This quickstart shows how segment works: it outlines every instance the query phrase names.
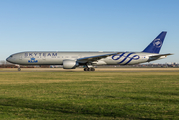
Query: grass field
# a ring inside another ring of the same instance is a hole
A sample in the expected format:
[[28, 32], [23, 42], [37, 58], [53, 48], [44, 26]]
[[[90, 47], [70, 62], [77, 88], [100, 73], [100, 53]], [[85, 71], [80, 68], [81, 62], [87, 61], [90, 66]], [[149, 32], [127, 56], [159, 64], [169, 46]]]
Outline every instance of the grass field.
[[168, 72], [133, 72], [78, 72], [60, 72], [56, 71], [50, 72], [37, 72], [0, 72], [0, 118], [5, 120], [10, 119], [38, 119], [87, 119], [160, 119], [179, 119], [179, 72], [174, 71]]

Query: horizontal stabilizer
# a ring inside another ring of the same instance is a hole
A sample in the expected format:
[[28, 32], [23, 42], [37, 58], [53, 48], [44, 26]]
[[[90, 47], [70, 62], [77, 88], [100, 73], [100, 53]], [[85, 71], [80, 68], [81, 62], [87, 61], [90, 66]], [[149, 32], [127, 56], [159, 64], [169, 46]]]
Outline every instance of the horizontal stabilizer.
[[149, 56], [148, 62], [159, 59], [165, 58], [169, 55], [174, 55], [170, 53], [166, 54], [161, 54]]
[[163, 54], [153, 55], [149, 57], [158, 57], [165, 56], [165, 57], [169, 55], [174, 55], [170, 53], [166, 54]]

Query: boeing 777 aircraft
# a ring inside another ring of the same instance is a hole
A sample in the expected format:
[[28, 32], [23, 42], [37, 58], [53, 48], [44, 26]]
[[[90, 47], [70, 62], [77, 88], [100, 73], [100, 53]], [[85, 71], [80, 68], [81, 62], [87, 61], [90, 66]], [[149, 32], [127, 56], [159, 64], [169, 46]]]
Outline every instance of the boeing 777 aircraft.
[[[171, 54], [170, 53], [166, 54], [159, 54], [161, 48], [165, 37], [167, 32], [163, 31], [141, 52], [57, 52], [45, 51], [47, 52], [41, 51], [36, 51], [22, 52], [10, 55], [6, 60], [11, 63], [18, 64], [19, 66], [22, 65], [63, 65], [64, 70], [65, 69], [74, 69], [79, 66], [85, 66], [84, 71], [95, 71], [95, 70], [94, 66], [103, 65], [128, 65], [137, 64], [141, 63], [148, 62], [164, 58]], [[18, 69], [20, 72], [20, 67]]]

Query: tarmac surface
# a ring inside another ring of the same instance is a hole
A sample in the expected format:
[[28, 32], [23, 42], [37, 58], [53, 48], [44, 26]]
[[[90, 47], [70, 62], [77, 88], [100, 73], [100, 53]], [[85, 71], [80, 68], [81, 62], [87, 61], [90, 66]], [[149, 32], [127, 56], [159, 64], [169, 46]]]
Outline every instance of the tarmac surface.
[[[87, 72], [179, 72], [179, 68], [95, 68], [95, 71], [84, 71]], [[83, 68], [70, 69], [56, 68], [21, 68], [21, 71], [18, 71], [17, 68], [0, 68], [0, 72], [83, 72]]]

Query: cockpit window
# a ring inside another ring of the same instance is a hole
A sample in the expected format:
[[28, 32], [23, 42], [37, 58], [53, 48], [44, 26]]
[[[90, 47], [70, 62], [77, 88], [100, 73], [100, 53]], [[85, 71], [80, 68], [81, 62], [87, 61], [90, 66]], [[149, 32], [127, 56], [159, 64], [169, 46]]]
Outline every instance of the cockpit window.
[[13, 55], [9, 56], [12, 57], [13, 57]]

